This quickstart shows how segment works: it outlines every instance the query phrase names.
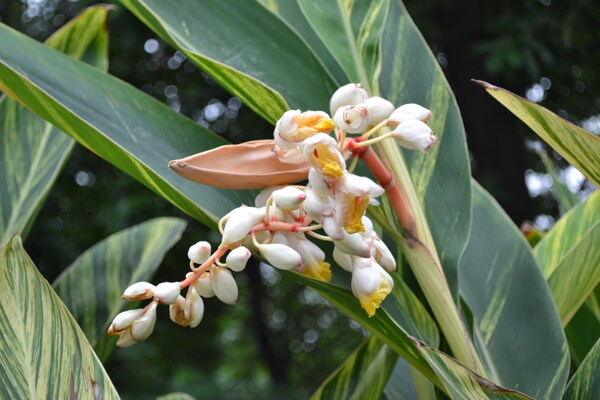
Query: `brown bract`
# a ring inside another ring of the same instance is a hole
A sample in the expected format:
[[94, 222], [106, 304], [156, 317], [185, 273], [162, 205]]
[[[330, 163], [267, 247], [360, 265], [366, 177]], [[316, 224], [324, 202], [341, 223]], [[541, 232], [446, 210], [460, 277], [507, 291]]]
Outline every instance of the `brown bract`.
[[235, 145], [226, 145], [200, 153], [178, 160], [168, 162], [169, 167], [182, 176], [195, 182], [216, 187], [230, 189], [250, 189], [263, 188], [269, 186], [294, 183], [307, 179], [309, 167], [309, 163], [293, 164], [283, 163], [276, 156], [272, 149], [275, 145], [274, 140], [257, 140]]

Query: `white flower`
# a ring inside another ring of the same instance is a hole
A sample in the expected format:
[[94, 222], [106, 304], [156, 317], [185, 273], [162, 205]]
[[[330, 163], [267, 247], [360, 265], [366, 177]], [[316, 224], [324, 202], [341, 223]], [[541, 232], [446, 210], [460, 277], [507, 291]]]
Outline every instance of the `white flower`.
[[188, 326], [189, 320], [185, 315], [184, 308], [185, 302], [185, 298], [181, 295], [177, 297], [176, 301], [172, 303], [169, 307], [169, 314], [171, 320], [179, 325], [184, 326]]
[[387, 100], [377, 96], [370, 97], [365, 103], [366, 108], [367, 107], [369, 115], [369, 123], [372, 125], [376, 125], [382, 122], [387, 119], [391, 115], [394, 110], [394, 105]]
[[200, 323], [203, 317], [204, 313], [204, 304], [202, 299], [193, 286], [188, 288], [184, 305], [184, 312], [185, 318], [189, 321], [188, 324], [191, 328], [197, 327]]
[[410, 104], [405, 104], [394, 110], [392, 114], [388, 117], [388, 125], [394, 126], [402, 122], [409, 120], [419, 120], [426, 123], [429, 119], [431, 115], [431, 111], [417, 104], [409, 103]]
[[300, 149], [309, 163], [325, 177], [332, 179], [337, 179], [343, 176], [346, 166], [345, 161], [337, 146], [337, 142], [331, 137], [323, 133], [319, 133], [303, 141], [300, 145]]
[[361, 133], [366, 129], [370, 122], [369, 112], [366, 106], [361, 104], [355, 106], [347, 105], [339, 108], [334, 115], [333, 120], [340, 129], [349, 133]]
[[255, 198], [255, 207], [265, 207], [269, 198], [270, 198], [273, 192], [280, 189], [284, 188], [286, 186], [280, 185], [276, 185], [278, 186], [270, 186], [263, 189]]
[[343, 106], [350, 105], [357, 105], [366, 102], [368, 98], [368, 94], [365, 89], [361, 88], [360, 84], [351, 83], [341, 87], [335, 91], [330, 100], [330, 107], [331, 115], [334, 115], [339, 108]]
[[180, 286], [179, 282], [163, 282], [156, 286], [154, 293], [154, 297], [162, 304], [172, 304], [176, 300], [180, 293]]
[[109, 336], [113, 336], [121, 334], [125, 330], [129, 328], [134, 321], [140, 317], [144, 310], [142, 309], [136, 309], [124, 311], [118, 314], [113, 320], [109, 328], [108, 333]]
[[351, 286], [353, 294], [360, 302], [362, 307], [367, 313], [369, 317], [373, 316], [376, 310], [384, 299], [391, 291], [393, 287], [393, 281], [389, 275], [372, 259], [365, 259], [355, 258], [355, 265], [353, 271], [351, 282]]
[[350, 256], [350, 255], [343, 252], [339, 249], [336, 247], [334, 247], [333, 254], [334, 261], [342, 268], [348, 272], [352, 272], [353, 268], [353, 256]]
[[197, 264], [201, 264], [205, 262], [209, 258], [211, 254], [211, 246], [208, 242], [204, 241], [200, 241], [190, 247], [188, 251], [188, 258], [192, 261]]
[[306, 198], [305, 192], [293, 186], [287, 186], [272, 193], [272, 197], [275, 202], [279, 208], [286, 209], [293, 209], [298, 207]]
[[122, 298], [129, 301], [134, 300], [143, 300], [148, 299], [154, 297], [154, 291], [156, 288], [153, 284], [146, 282], [137, 282], [127, 288], [123, 293]]
[[275, 243], [263, 244], [259, 245], [258, 249], [262, 256], [273, 266], [279, 269], [286, 270], [290, 270], [302, 266], [302, 260], [300, 254], [285, 244]]
[[412, 119], [404, 121], [400, 124], [392, 131], [392, 135], [398, 142], [402, 146], [410, 149], [417, 150], [427, 155], [427, 150], [437, 143], [438, 139], [433, 133], [429, 126], [421, 121]]
[[396, 260], [392, 253], [383, 241], [377, 236], [373, 241], [373, 248], [375, 249], [375, 253], [374, 258], [382, 267], [391, 272], [396, 269]]
[[245, 246], [241, 246], [234, 249], [227, 255], [226, 260], [227, 267], [233, 271], [238, 272], [242, 271], [245, 267], [249, 258], [251, 257], [251, 253]]
[[125, 348], [130, 347], [137, 343], [137, 341], [133, 339], [130, 329], [127, 329], [121, 333], [116, 345], [121, 348]]
[[211, 272], [212, 284], [215, 295], [223, 302], [227, 304], [235, 304], [238, 297], [238, 288], [230, 270], [219, 267], [212, 267]]
[[296, 271], [312, 278], [327, 282], [331, 280], [332, 274], [330, 268], [330, 264], [325, 261], [325, 253], [316, 245], [305, 238], [304, 234], [296, 235], [292, 234], [288, 236], [288, 244], [300, 254], [302, 262], [302, 266], [296, 268]]
[[364, 258], [370, 258], [370, 249], [368, 245], [364, 241], [360, 234], [357, 233], [351, 234], [346, 233], [343, 239], [338, 241], [334, 241], [334, 245], [341, 251], [347, 254], [356, 256]]
[[255, 223], [255, 221], [251, 212], [251, 207], [238, 207], [226, 215], [227, 220], [222, 237], [222, 243], [227, 244], [234, 243], [243, 240], [248, 234]]
[[151, 301], [145, 308], [141, 316], [133, 322], [130, 329], [132, 338], [137, 341], [142, 341], [148, 338], [151, 334], [154, 328], [156, 320], [156, 310], [158, 303], [157, 301]]
[[326, 113], [319, 111], [312, 111], [300, 112], [300, 110], [290, 110], [283, 114], [283, 115], [277, 123], [274, 132], [274, 137], [276, 145], [283, 150], [288, 150], [292, 149], [300, 142], [318, 133], [327, 133], [334, 129], [335, 125], [333, 121]]

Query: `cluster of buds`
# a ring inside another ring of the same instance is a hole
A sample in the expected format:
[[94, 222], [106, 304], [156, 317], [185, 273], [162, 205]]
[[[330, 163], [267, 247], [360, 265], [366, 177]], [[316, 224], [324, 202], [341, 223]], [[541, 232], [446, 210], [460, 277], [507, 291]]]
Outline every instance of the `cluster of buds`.
[[[396, 259], [374, 230], [372, 221], [365, 215], [368, 205], [379, 205], [377, 200], [386, 190], [372, 180], [352, 173], [362, 148], [380, 140], [393, 139], [403, 146], [425, 152], [438, 141], [427, 124], [431, 112], [417, 104], [406, 104], [396, 109], [389, 101], [379, 97], [370, 97], [358, 84], [349, 84], [338, 89], [331, 98], [331, 118], [326, 112], [291, 110], [285, 113], [277, 123], [274, 132], [274, 154], [283, 163], [306, 163], [310, 166], [307, 185], [268, 186], [256, 197], [254, 206], [243, 205], [231, 211], [218, 222], [223, 241], [214, 252], [208, 242], [199, 242], [190, 247], [188, 254], [191, 270], [181, 282], [165, 282], [155, 286], [143, 281], [130, 286], [122, 296], [127, 300], [152, 300], [145, 308], [123, 312], [115, 318], [109, 330], [109, 335], [119, 335], [118, 346], [125, 347], [146, 339], [154, 327], [157, 304], [170, 305], [170, 318], [181, 326], [196, 327], [204, 315], [203, 298], [216, 297], [227, 304], [235, 304], [239, 293], [232, 272], [242, 272], [252, 253], [258, 254], [275, 268], [294, 271], [318, 280], [329, 281], [333, 275], [324, 253], [313, 240], [326, 240], [334, 243], [333, 259], [339, 266], [352, 274], [351, 290], [370, 318], [393, 288], [394, 282], [390, 274], [396, 267]], [[347, 169], [346, 160], [354, 156], [353, 164]], [[179, 293], [187, 288], [185, 298]]]

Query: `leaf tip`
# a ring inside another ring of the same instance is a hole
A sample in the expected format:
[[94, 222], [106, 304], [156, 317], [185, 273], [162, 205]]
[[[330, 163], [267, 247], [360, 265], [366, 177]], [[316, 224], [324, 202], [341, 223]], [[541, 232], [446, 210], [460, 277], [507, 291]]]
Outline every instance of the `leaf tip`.
[[487, 90], [495, 90], [499, 89], [499, 87], [492, 85], [487, 82], [480, 80], [475, 79], [471, 79], [471, 81], [477, 84], [478, 84]]

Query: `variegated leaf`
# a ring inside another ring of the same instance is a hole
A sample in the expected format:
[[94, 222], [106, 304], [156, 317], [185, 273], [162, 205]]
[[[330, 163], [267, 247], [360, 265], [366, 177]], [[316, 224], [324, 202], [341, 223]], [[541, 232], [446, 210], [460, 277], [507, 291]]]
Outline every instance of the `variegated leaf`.
[[563, 397], [563, 400], [596, 400], [600, 398], [600, 339], [598, 339], [593, 347], [581, 364], [571, 379]]
[[547, 280], [556, 303], [563, 325], [566, 325], [596, 287], [600, 281], [600, 249], [598, 245], [600, 241], [600, 192], [596, 191], [584, 202], [573, 208], [557, 222], [555, 226], [543, 237], [534, 249], [534, 253]]
[[553, 195], [557, 201], [561, 215], [565, 214], [569, 210], [576, 205], [579, 204], [579, 200], [576, 194], [572, 193], [569, 189], [566, 184], [562, 182], [558, 175], [553, 161], [544, 150], [539, 154], [547, 172], [552, 177], [552, 191]]
[[149, 280], [159, 265], [164, 255], [179, 239], [186, 224], [184, 220], [166, 217], [154, 219], [116, 233], [98, 243], [78, 257], [53, 283], [54, 288], [79, 324], [101, 360], [105, 361], [117, 342], [107, 337], [106, 332], [113, 318], [127, 305], [130, 309], [134, 305], [124, 301], [120, 297], [124, 289], [136, 282]]
[[0, 348], [0, 399], [119, 399], [115, 389], [80, 328], [48, 283], [39, 273], [22, 246], [20, 237], [14, 236], [0, 251]]
[[[17, 233], [25, 237], [34, 218], [60, 171], [67, 160], [74, 143], [71, 138], [14, 100], [5, 96], [0, 99], [0, 185], [3, 189], [3, 194], [0, 198], [0, 244], [6, 243], [13, 234]], [[106, 69], [107, 64], [108, 36], [105, 24], [109, 8], [105, 6], [95, 6], [87, 9], [52, 35], [47, 41], [47, 45], [78, 59], [82, 59], [100, 69]]]
[[502, 88], [477, 80], [486, 90], [490, 94], [503, 105], [524, 122], [547, 143], [596, 185], [600, 187], [600, 138], [562, 118], [543, 107], [522, 98]]

